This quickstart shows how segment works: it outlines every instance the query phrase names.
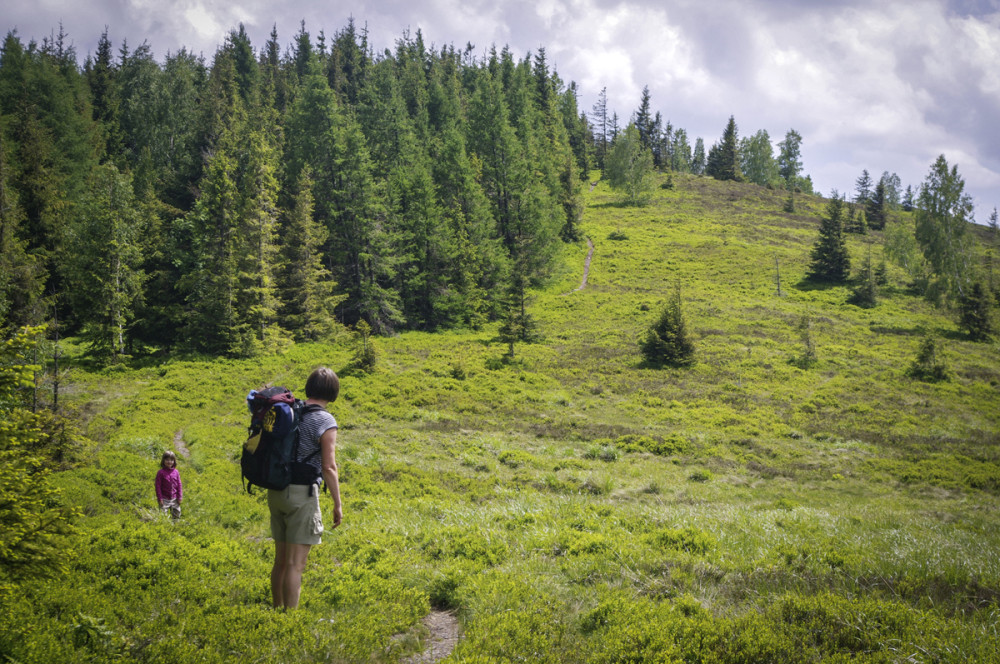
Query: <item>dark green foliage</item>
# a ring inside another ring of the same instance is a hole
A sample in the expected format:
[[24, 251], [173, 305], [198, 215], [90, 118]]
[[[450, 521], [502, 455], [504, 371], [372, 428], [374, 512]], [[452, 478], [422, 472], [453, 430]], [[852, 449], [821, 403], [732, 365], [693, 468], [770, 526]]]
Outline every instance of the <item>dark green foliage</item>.
[[355, 327], [355, 352], [353, 358], [353, 366], [358, 369], [364, 372], [372, 372], [376, 366], [378, 359], [378, 354], [372, 334], [371, 328], [365, 320], [360, 320]]
[[783, 207], [783, 211], [790, 214], [795, 213], [796, 209], [795, 207], [794, 192], [793, 190], [789, 190], [789, 194]]
[[878, 297], [877, 291], [878, 285], [878, 278], [875, 270], [873, 269], [871, 257], [871, 245], [869, 244], [868, 251], [863, 264], [861, 270], [856, 279], [856, 285], [849, 300], [850, 303], [863, 308], [872, 308], [877, 305]]
[[734, 117], [730, 116], [720, 142], [712, 146], [708, 156], [708, 162], [705, 169], [706, 174], [720, 180], [742, 181], [744, 179], [740, 168], [741, 158], [740, 160], [738, 130]]
[[949, 376], [948, 370], [943, 360], [941, 359], [937, 341], [933, 335], [926, 335], [922, 340], [916, 358], [907, 371], [907, 375], [922, 381], [931, 382], [947, 380]]
[[876, 185], [865, 205], [866, 218], [869, 227], [875, 230], [882, 230], [886, 223], [889, 207], [885, 180], [880, 180]]
[[313, 185], [308, 166], [300, 173], [299, 190], [286, 223], [282, 241], [283, 267], [280, 286], [282, 294], [281, 322], [300, 340], [324, 340], [333, 337], [340, 327], [336, 317], [336, 307], [345, 297], [332, 294], [336, 285], [322, 260], [322, 249], [329, 233], [314, 220]]
[[[148, 44], [115, 53], [106, 32], [81, 71], [65, 41], [22, 44], [13, 32], [5, 38], [0, 69], [0, 174], [4, 216], [0, 310], [11, 323], [45, 318], [41, 291], [60, 292], [66, 279], [87, 271], [66, 245], [80, 228], [75, 211], [88, 200], [87, 184], [97, 163], [112, 163], [135, 190], [136, 274], [147, 275], [132, 299], [120, 343], [131, 350], [179, 347], [248, 356], [272, 346], [269, 340], [286, 329], [301, 340], [318, 338], [317, 320], [328, 315], [335, 301], [341, 323], [367, 321], [377, 335], [401, 330], [477, 326], [499, 317], [501, 294], [516, 271], [531, 288], [547, 279], [560, 242], [580, 239], [580, 182], [591, 166], [591, 127], [578, 108], [576, 84], [566, 84], [550, 69], [543, 50], [518, 62], [507, 48], [482, 61], [453, 49], [428, 50], [420, 33], [401, 39], [394, 53], [377, 59], [352, 20], [332, 37], [312, 38], [303, 25], [284, 55], [275, 30], [257, 55], [243, 25], [231, 31], [209, 64], [180, 48], [157, 63]], [[333, 278], [299, 275], [280, 289], [292, 248], [277, 242], [281, 223], [302, 222], [300, 175], [309, 166], [313, 217], [326, 241], [307, 250]], [[82, 311], [78, 296], [59, 313], [71, 333], [79, 332], [97, 313]], [[605, 130], [616, 130], [614, 119], [605, 118]]]
[[834, 190], [828, 203], [825, 216], [821, 220], [818, 238], [812, 250], [809, 277], [817, 281], [839, 283], [846, 281], [850, 273], [850, 260], [843, 232], [843, 217], [844, 201]]
[[21, 228], [24, 220], [15, 189], [10, 185], [10, 170], [7, 164], [6, 145], [2, 131], [0, 131], [0, 322], [0, 335], [34, 321], [43, 320], [43, 303], [42, 298], [46, 275], [40, 260], [28, 252]]
[[653, 367], [671, 366], [678, 367], [694, 364], [695, 347], [687, 331], [681, 305], [680, 288], [668, 304], [658, 320], [648, 331], [640, 343], [640, 347], [644, 360]]
[[854, 202], [863, 208], [867, 206], [872, 194], [872, 179], [867, 169], [864, 169], [861, 176], [857, 177]]
[[906, 212], [912, 212], [915, 206], [915, 196], [912, 185], [908, 185], [902, 200], [902, 209]]
[[993, 296], [978, 280], [969, 288], [967, 293], [963, 294], [959, 297], [959, 324], [968, 334], [971, 339], [977, 341], [982, 341], [990, 339], [995, 331]]
[[145, 276], [141, 269], [142, 259], [140, 236], [144, 225], [133, 191], [131, 178], [122, 175], [113, 164], [105, 164], [94, 171], [88, 194], [82, 198], [78, 219], [69, 229], [73, 247], [62, 266], [66, 287], [66, 298], [80, 315], [80, 320], [84, 325], [83, 336], [89, 343], [93, 354], [114, 363], [120, 361], [130, 345], [129, 329], [141, 298]]

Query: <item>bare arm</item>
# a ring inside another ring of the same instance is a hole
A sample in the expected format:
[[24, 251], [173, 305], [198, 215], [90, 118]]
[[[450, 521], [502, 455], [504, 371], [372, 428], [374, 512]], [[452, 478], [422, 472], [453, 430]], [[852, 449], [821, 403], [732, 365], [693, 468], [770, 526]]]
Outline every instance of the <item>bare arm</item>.
[[322, 460], [322, 475], [334, 501], [333, 528], [339, 526], [342, 520], [342, 511], [338, 471], [335, 455], [337, 428], [331, 428], [324, 433], [320, 440]]

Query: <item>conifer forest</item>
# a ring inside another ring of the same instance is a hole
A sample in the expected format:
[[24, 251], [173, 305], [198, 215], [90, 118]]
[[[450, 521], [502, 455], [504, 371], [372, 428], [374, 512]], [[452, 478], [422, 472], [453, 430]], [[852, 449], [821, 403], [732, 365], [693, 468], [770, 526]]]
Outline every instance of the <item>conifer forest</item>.
[[[0, 49], [0, 662], [448, 664], [994, 663], [1000, 661], [1000, 242], [996, 209], [976, 212], [958, 164], [933, 156], [920, 183], [862, 168], [851, 191], [815, 191], [809, 137], [790, 127], [782, 137], [739, 126], [731, 109], [705, 107], [719, 136], [697, 137], [671, 122], [648, 86], [636, 100], [610, 100], [604, 87], [588, 109], [577, 84], [562, 79], [545, 52], [431, 44], [419, 30], [384, 48], [351, 20], [333, 35], [307, 29], [254, 44], [240, 25], [207, 57], [178, 46], [111, 42], [105, 30], [94, 53], [77, 53], [63, 29], [40, 41], [10, 30]], [[283, 385], [302, 398], [307, 375], [322, 365], [339, 374], [339, 397], [325, 405], [339, 425], [334, 452], [343, 518], [333, 529], [331, 496], [321, 492], [322, 540], [308, 552], [297, 609], [273, 602], [272, 565], [278, 557], [265, 490], [247, 491], [241, 476], [250, 390]], [[153, 486], [166, 452], [183, 484], [183, 510], [165, 514]]]

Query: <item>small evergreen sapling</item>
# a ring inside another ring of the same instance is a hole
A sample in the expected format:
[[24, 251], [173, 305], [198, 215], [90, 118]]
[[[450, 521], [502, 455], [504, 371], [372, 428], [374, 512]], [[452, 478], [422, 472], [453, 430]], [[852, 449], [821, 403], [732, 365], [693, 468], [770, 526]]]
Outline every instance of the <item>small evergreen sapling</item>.
[[907, 371], [908, 376], [926, 382], [934, 382], [948, 379], [948, 371], [943, 361], [940, 357], [936, 340], [932, 335], [927, 335], [921, 342], [917, 357]]
[[960, 296], [959, 311], [960, 324], [968, 333], [971, 340], [980, 341], [989, 339], [995, 331], [995, 326], [993, 321], [992, 298], [991, 293], [977, 280], [967, 294]]
[[862, 308], [874, 308], [877, 304], [877, 278], [874, 270], [872, 266], [871, 255], [871, 244], [869, 243], [866, 258], [857, 279], [857, 283], [848, 301], [853, 304]]
[[803, 346], [802, 354], [798, 357], [791, 359], [790, 363], [803, 369], [807, 369], [813, 366], [817, 360], [817, 355], [815, 345], [811, 335], [811, 321], [807, 315], [803, 315], [800, 319], [797, 327]]
[[669, 303], [657, 322], [650, 327], [640, 345], [645, 362], [653, 366], [688, 366], [694, 363], [694, 345], [687, 332], [681, 306], [680, 289], [678, 288], [675, 295]]
[[358, 321], [355, 327], [355, 338], [357, 345], [356, 351], [353, 360], [354, 366], [358, 369], [368, 373], [376, 367], [378, 354], [372, 335], [372, 329], [368, 322], [362, 319]]

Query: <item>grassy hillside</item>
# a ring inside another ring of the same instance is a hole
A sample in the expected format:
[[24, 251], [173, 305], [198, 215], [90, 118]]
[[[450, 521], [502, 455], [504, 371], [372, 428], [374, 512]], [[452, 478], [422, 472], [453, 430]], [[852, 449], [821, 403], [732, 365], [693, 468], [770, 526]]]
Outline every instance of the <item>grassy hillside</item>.
[[[93, 415], [87, 426], [98, 445], [82, 466], [59, 476], [65, 495], [85, 513], [67, 554], [70, 574], [3, 589], [0, 654], [17, 661], [395, 662], [420, 651], [427, 633], [420, 620], [434, 608], [455, 611], [464, 633], [449, 662], [633, 662], [996, 661], [1000, 612], [1000, 356], [997, 345], [965, 341], [951, 318], [908, 291], [895, 272], [877, 308], [847, 306], [848, 287], [817, 288], [802, 282], [824, 200], [798, 199], [798, 214], [783, 214], [784, 195], [752, 186], [674, 175], [675, 189], [661, 189], [645, 208], [623, 208], [602, 182], [588, 194], [582, 229], [595, 246], [587, 287], [579, 289], [587, 246], [569, 247], [552, 282], [529, 303], [543, 340], [517, 346], [509, 363], [492, 327], [478, 332], [412, 333], [378, 341], [380, 358], [374, 374], [351, 373], [351, 344], [297, 346], [278, 356], [252, 361], [185, 361], [107, 372], [72, 371], [73, 399]], [[342, 426], [339, 449], [345, 522], [311, 553], [300, 611], [285, 614], [268, 609], [271, 550], [263, 496], [243, 493], [236, 462], [245, 427], [244, 394], [265, 381], [300, 388], [318, 363], [343, 372], [341, 400], [331, 408]], [[642, 366], [637, 343], [678, 285], [697, 350], [693, 368], [656, 370]], [[191, 452], [179, 465], [185, 488], [184, 517], [175, 525], [156, 514], [152, 483], [160, 452], [179, 441]], [[951, 380], [926, 384], [905, 376], [925, 332], [940, 337]], [[806, 316], [818, 361], [803, 370], [800, 322]], [[852, 258], [860, 265], [865, 238], [852, 237]]]

